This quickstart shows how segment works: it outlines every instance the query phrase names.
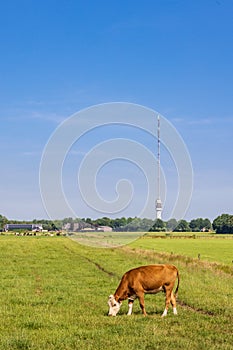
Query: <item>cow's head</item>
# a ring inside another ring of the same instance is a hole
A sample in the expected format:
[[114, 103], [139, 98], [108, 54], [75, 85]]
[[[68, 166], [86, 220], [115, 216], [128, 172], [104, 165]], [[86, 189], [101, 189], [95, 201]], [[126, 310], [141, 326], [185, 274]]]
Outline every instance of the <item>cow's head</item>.
[[110, 295], [108, 300], [109, 310], [109, 311], [108, 315], [111, 316], [116, 316], [119, 311], [121, 306], [121, 302], [116, 301], [115, 297], [112, 295]]

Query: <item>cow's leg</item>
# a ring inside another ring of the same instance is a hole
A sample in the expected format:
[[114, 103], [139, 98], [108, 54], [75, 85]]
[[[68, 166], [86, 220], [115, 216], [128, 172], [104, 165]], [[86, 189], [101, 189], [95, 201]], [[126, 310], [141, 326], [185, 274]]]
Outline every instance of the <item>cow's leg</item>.
[[174, 316], [175, 315], [177, 315], [176, 303], [176, 299], [172, 290], [171, 297], [171, 302], [173, 309]]
[[139, 302], [142, 312], [144, 316], [147, 316], [145, 308], [144, 296], [144, 292], [142, 291], [143, 292], [138, 292], [137, 295], [138, 299], [139, 297]]
[[162, 317], [165, 317], [167, 314], [167, 310], [168, 312], [169, 305], [171, 301], [171, 296], [172, 290], [168, 288], [166, 290], [165, 308], [164, 311], [162, 315]]
[[127, 315], [131, 315], [132, 313], [134, 299], [128, 299], [128, 311]]

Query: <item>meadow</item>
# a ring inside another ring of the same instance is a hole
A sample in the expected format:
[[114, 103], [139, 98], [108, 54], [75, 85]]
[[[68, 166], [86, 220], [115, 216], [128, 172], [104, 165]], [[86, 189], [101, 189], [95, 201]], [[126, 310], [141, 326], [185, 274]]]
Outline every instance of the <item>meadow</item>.
[[182, 255], [188, 257], [195, 258], [206, 261], [220, 263], [233, 266], [233, 235], [225, 236], [227, 235], [206, 235], [202, 236], [194, 235], [187, 235], [179, 236], [174, 234], [170, 236], [163, 236], [158, 238], [148, 235], [143, 236], [140, 240], [135, 240], [131, 246], [138, 248], [153, 250], [155, 252], [165, 252], [169, 254]]
[[[156, 239], [143, 237], [126, 246], [115, 248], [96, 248], [82, 245], [66, 237], [28, 237], [0, 236], [1, 287], [0, 308], [0, 349], [8, 350], [21, 349], [50, 349], [109, 349], [145, 350], [160, 349], [233, 349], [232, 325], [233, 287], [232, 261], [230, 261], [228, 249], [233, 252], [233, 239], [218, 239], [217, 253], [214, 246], [205, 260], [203, 249], [201, 261], [196, 258], [196, 252], [192, 255], [191, 244], [200, 240], [199, 248], [207, 249], [212, 240], [198, 239]], [[145, 299], [148, 316], [143, 316], [136, 300], [132, 317], [127, 316], [127, 302], [125, 301], [117, 317], [107, 317], [108, 308], [107, 303], [108, 295], [114, 292], [123, 273], [129, 269], [139, 265], [166, 262], [175, 264], [180, 269], [181, 281], [178, 299], [178, 315], [174, 316], [170, 308], [167, 318], [160, 318], [164, 308], [164, 294], [147, 295]], [[218, 264], [225, 267], [227, 269], [219, 269]], [[156, 244], [164, 244], [163, 247]]]

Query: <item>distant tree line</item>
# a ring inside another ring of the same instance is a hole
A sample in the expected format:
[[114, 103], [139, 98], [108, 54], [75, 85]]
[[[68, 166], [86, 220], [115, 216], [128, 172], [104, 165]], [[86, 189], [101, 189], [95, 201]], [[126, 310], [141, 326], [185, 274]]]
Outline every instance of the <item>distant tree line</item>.
[[172, 232], [207, 232], [213, 230], [217, 233], [226, 234], [233, 234], [233, 215], [223, 214], [219, 216], [211, 223], [209, 219], [205, 218], [206, 219], [200, 218], [194, 219], [189, 222], [183, 219], [178, 221], [175, 219], [171, 219], [167, 221], [164, 221], [160, 219], [153, 220], [145, 218], [130, 217], [128, 218], [123, 217], [114, 219], [106, 217], [96, 219], [86, 218], [65, 218], [62, 220], [39, 220], [35, 219], [32, 221], [25, 221], [9, 220], [4, 216], [0, 214], [0, 230], [3, 230], [5, 225], [8, 223], [25, 223], [42, 224], [44, 229], [50, 231], [66, 229], [70, 231], [77, 230], [81, 230], [87, 228], [96, 228], [100, 226], [109, 226], [115, 231], [120, 231], [163, 232], [167, 231]]
[[212, 225], [209, 219], [197, 218], [198, 219], [194, 219], [189, 222], [183, 219], [178, 221], [175, 219], [171, 219], [166, 222], [160, 219], [155, 220], [154, 224], [153, 225], [149, 230], [150, 232], [154, 231], [155, 232], [163, 231], [182, 232], [208, 232], [212, 229]]

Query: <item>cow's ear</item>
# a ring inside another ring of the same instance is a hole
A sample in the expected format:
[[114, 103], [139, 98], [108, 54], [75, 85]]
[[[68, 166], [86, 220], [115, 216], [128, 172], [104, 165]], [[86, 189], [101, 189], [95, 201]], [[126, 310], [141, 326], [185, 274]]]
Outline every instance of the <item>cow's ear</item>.
[[109, 298], [109, 302], [113, 307], [113, 305], [115, 301], [115, 299], [113, 295], [110, 295]]

